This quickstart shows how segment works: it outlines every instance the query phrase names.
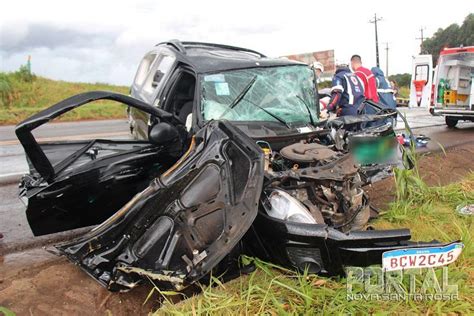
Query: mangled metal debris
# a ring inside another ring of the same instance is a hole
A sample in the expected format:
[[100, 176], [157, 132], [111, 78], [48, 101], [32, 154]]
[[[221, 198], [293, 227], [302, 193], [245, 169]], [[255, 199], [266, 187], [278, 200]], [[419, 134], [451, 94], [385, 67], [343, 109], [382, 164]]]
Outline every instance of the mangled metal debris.
[[141, 192], [113, 216], [88, 234], [77, 240], [56, 246], [60, 252], [76, 263], [90, 275], [112, 290], [125, 290], [135, 286], [142, 276], [154, 277], [166, 286], [177, 289], [194, 282], [209, 273], [237, 244], [251, 225], [257, 213], [257, 206], [263, 182], [263, 155], [255, 144], [239, 130], [228, 123], [214, 121], [196, 135], [196, 144], [185, 160], [181, 160], [166, 173], [152, 181], [149, 187]]
[[[169, 284], [174, 284], [174, 286], [177, 290], [181, 290], [183, 288], [182, 285], [184, 283], [184, 279], [185, 275], [176, 276], [172, 276], [173, 272], [164, 270], [162, 274], [161, 274], [135, 267], [125, 266], [117, 266], [117, 270], [130, 274], [130, 273], [137, 274], [141, 276], [145, 276], [155, 281], [171, 283]], [[126, 287], [132, 288], [138, 283], [133, 283]]]

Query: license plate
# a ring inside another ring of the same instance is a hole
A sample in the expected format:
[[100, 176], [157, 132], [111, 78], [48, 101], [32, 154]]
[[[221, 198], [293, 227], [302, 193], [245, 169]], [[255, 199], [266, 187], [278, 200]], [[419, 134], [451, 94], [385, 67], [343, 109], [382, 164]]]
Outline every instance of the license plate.
[[446, 246], [438, 247], [409, 248], [384, 252], [382, 255], [382, 266], [385, 271], [403, 270], [417, 268], [423, 268], [445, 266], [455, 261], [461, 253], [464, 246], [462, 243], [453, 243]]
[[396, 156], [398, 147], [398, 144], [394, 135], [386, 135], [388, 136], [370, 137], [355, 137], [351, 138], [350, 151], [352, 152], [356, 162], [362, 165], [377, 164], [389, 163], [396, 160]]

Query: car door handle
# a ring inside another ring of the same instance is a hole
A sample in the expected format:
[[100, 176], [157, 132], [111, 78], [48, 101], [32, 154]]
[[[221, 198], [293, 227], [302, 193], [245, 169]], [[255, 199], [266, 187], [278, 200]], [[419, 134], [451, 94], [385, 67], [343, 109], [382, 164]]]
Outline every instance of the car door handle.
[[68, 185], [53, 191], [39, 193], [37, 197], [41, 199], [48, 198], [55, 196], [57, 196], [65, 192], [71, 188], [72, 188], [72, 184], [68, 184]]

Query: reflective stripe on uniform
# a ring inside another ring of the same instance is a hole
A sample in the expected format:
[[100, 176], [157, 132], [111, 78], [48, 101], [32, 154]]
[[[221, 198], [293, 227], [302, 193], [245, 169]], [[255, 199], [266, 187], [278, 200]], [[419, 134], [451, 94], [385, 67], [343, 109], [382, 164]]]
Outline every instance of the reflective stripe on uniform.
[[377, 89], [377, 92], [380, 93], [394, 93], [394, 90], [392, 89]]
[[345, 75], [344, 74], [345, 81], [346, 79], [347, 93], [349, 98], [348, 103], [351, 105], [355, 104], [354, 103], [354, 95], [353, 95], [351, 83], [349, 81], [349, 77]]
[[335, 85], [337, 86], [333, 86], [330, 91], [333, 92], [334, 90], [338, 90], [342, 92], [344, 92], [344, 89], [342, 85]]

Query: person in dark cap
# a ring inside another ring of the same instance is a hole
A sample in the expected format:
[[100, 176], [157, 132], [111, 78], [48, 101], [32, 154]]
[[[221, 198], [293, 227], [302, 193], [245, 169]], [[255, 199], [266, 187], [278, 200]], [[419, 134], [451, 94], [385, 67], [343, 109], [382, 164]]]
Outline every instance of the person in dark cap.
[[354, 115], [358, 115], [358, 110], [365, 99], [364, 94], [364, 88], [360, 79], [353, 73], [352, 73], [346, 65], [338, 67], [332, 81], [331, 98], [327, 107], [328, 112], [336, 112], [338, 116]]

